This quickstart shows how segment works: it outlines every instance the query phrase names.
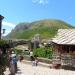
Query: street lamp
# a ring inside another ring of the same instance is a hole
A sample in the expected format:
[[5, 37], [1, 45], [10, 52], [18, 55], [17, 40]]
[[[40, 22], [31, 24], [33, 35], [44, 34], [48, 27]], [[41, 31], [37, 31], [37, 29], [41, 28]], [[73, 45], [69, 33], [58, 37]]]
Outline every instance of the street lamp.
[[2, 25], [2, 21], [4, 18], [1, 14], [0, 16], [0, 40], [1, 38], [1, 33]]

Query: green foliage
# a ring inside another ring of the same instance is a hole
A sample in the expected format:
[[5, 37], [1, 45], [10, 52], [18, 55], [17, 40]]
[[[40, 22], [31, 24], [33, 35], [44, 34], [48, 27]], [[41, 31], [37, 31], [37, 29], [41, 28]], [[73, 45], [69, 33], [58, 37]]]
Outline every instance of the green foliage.
[[7, 60], [7, 56], [5, 55], [1, 55], [0, 58], [0, 74], [3, 74], [4, 70], [5, 71], [7, 64], [8, 66], [7, 62], [8, 64]]
[[0, 40], [0, 46], [7, 44], [7, 41], [3, 40]]
[[[3, 75], [4, 70], [5, 72], [6, 67], [8, 64], [7, 58], [7, 54], [3, 54], [5, 53], [1, 54], [0, 55], [0, 75]], [[3, 52], [3, 49], [6, 50], [6, 45], [8, 43], [4, 40], [0, 40], [0, 48]], [[5, 48], [4, 49], [4, 47], [5, 47]]]
[[5, 66], [6, 66], [5, 62], [6, 64], [6, 55], [1, 55], [0, 58], [0, 65]]
[[14, 49], [14, 51], [16, 54], [17, 55], [21, 55], [22, 54], [22, 50], [18, 49]]
[[52, 58], [53, 50], [52, 52], [52, 47], [48, 47], [50, 48], [45, 48], [46, 52], [45, 50], [46, 54], [45, 52], [46, 55], [45, 56], [50, 59]]
[[[39, 21], [36, 21], [31, 23], [27, 23], [27, 24], [26, 26], [26, 23], [21, 23], [15, 27], [17, 27], [17, 28], [14, 29], [8, 36], [8, 38], [12, 38], [23, 39], [29, 39], [33, 38], [35, 34], [40, 34], [40, 35], [42, 39], [46, 39], [54, 37], [57, 32], [58, 29], [73, 28], [72, 26], [62, 21], [58, 20], [43, 20]], [[22, 25], [23, 27], [24, 28], [24, 24], [26, 28], [27, 25], [29, 25], [27, 26], [30, 28], [26, 29], [21, 29]], [[21, 26], [19, 27], [17, 26]], [[19, 31], [16, 31], [17, 30]]]
[[41, 48], [33, 49], [33, 54], [38, 56], [38, 57], [51, 58], [52, 58], [52, 54], [53, 52], [51, 47], [49, 48]]
[[39, 57], [45, 57], [45, 52], [44, 48], [38, 48], [33, 50], [33, 54]]

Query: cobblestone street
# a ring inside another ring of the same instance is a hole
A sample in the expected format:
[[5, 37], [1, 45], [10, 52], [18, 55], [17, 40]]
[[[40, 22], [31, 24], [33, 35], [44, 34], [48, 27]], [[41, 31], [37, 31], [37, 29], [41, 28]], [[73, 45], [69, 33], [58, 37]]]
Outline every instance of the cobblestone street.
[[[50, 69], [49, 67], [40, 66], [39, 64], [36, 68], [36, 66], [31, 66], [33, 65], [25, 63], [21, 62], [23, 63], [18, 62], [18, 73], [17, 71], [16, 75], [75, 75], [75, 71], [66, 70], [62, 69], [56, 69], [58, 70], [54, 69]], [[47, 64], [41, 63], [42, 64], [49, 66]], [[6, 72], [8, 73], [4, 75], [8, 75], [9, 72]]]

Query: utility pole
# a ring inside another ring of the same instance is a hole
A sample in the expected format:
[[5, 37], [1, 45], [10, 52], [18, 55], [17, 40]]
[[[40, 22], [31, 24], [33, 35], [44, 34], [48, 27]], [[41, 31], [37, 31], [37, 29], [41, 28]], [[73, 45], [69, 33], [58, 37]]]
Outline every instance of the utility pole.
[[2, 25], [2, 21], [4, 18], [1, 14], [0, 16], [0, 41], [1, 39], [1, 33]]

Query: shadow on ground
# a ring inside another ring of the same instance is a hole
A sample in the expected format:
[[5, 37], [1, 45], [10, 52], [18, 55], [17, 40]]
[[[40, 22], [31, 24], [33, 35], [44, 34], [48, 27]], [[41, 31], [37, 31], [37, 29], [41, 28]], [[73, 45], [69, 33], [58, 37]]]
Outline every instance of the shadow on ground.
[[75, 67], [67, 66], [62, 66], [62, 69], [67, 70], [75, 71]]

